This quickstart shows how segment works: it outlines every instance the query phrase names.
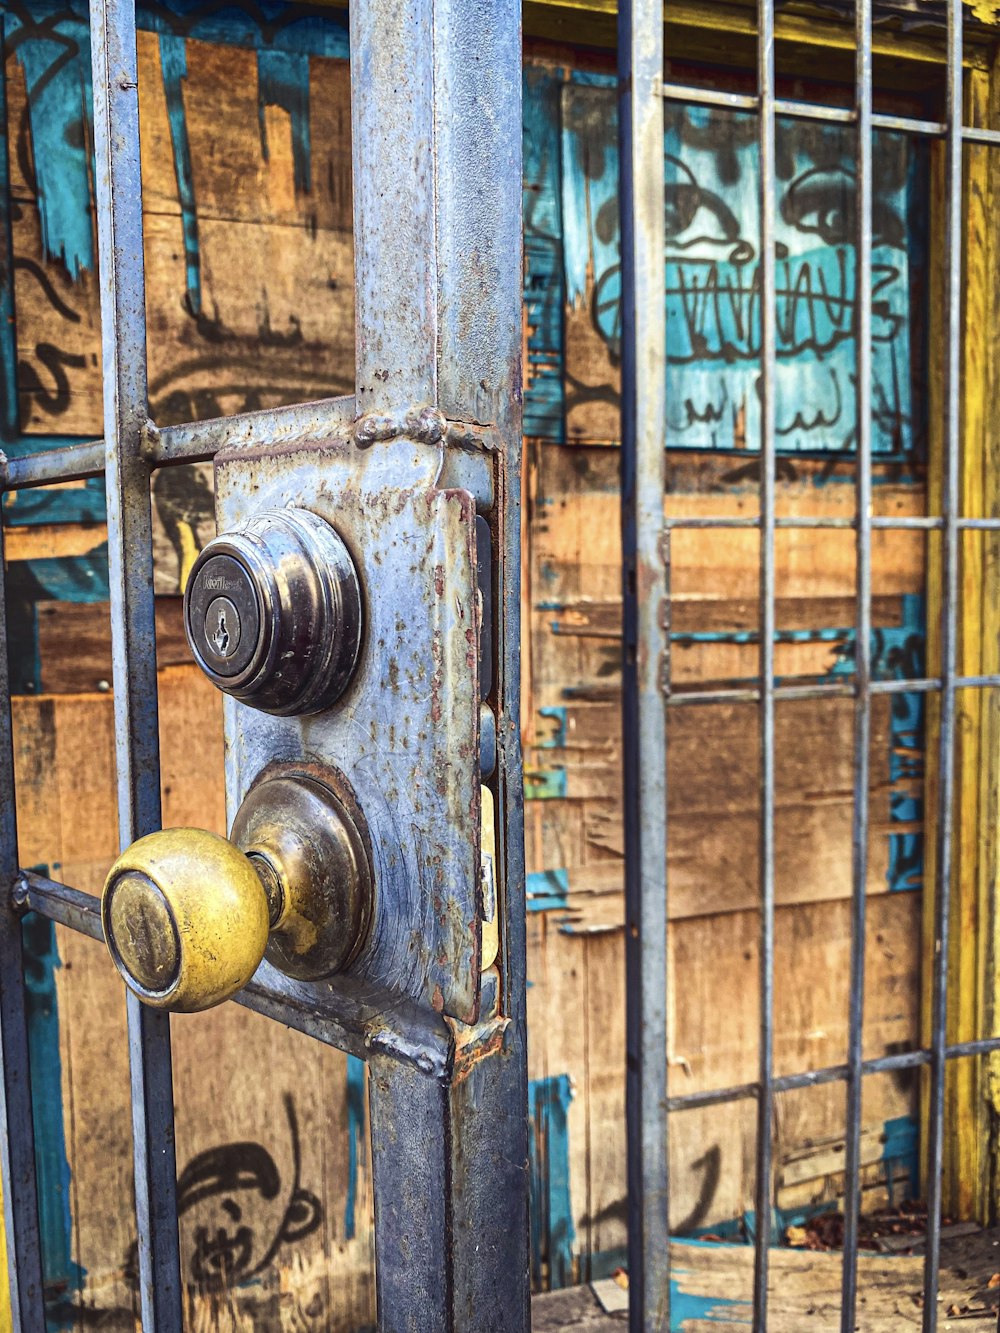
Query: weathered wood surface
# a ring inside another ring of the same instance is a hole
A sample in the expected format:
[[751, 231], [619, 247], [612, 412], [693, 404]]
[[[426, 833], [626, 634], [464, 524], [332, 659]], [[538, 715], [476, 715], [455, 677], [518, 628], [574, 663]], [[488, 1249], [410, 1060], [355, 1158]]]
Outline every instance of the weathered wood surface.
[[[256, 54], [251, 50], [188, 40], [183, 96], [197, 210], [201, 313], [187, 305], [184, 231], [157, 34], [138, 33], [150, 396], [154, 418], [162, 424], [347, 392], [353, 387], [354, 334], [348, 73], [346, 62], [313, 56], [310, 101], [313, 188], [307, 193], [295, 189], [289, 114], [267, 108], [267, 157], [259, 128]], [[12, 153], [14, 254], [22, 259], [15, 269], [21, 425], [27, 432], [100, 435], [102, 417], [99, 299], [95, 273], [84, 270], [74, 282], [62, 264], [43, 255], [36, 192], [20, 153]], [[26, 132], [26, 96], [23, 69], [12, 55], [7, 61], [9, 116], [15, 142]]]
[[[679, 1333], [744, 1333], [749, 1326], [753, 1284], [753, 1252], [750, 1246], [673, 1243], [672, 1248], [671, 1329]], [[837, 1333], [840, 1327], [841, 1252], [814, 1252], [775, 1248], [769, 1254], [768, 1333]], [[997, 1325], [997, 1285], [989, 1286], [997, 1271], [998, 1232], [992, 1229], [971, 1237], [943, 1240], [939, 1290], [939, 1327], [968, 1333], [993, 1333]], [[921, 1256], [862, 1254], [859, 1259], [858, 1328], [864, 1333], [888, 1333], [921, 1327], [923, 1262]], [[531, 1322], [535, 1333], [618, 1333], [628, 1323], [624, 1312], [607, 1313], [590, 1285], [534, 1297]]]
[[[530, 1079], [565, 1092], [565, 1124], [539, 1116], [537, 1156], [552, 1205], [536, 1256], [540, 1280], [588, 1275], [592, 1256], [615, 1254], [625, 1243], [625, 1187], [619, 677], [620, 556], [616, 450], [532, 442], [527, 453], [523, 654], [527, 800]], [[262, 150], [254, 53], [188, 40], [183, 95], [197, 209], [201, 311], [188, 303], [184, 229], [157, 36], [139, 34], [151, 392], [161, 423], [350, 390], [354, 369], [346, 64], [314, 56], [309, 84], [313, 189], [297, 191], [290, 116], [265, 106], [267, 155]], [[175, 1020], [179, 1166], [211, 1170], [219, 1190], [184, 1213], [181, 1240], [194, 1329], [342, 1330], [373, 1320], [371, 1209], [363, 1088], [342, 1057], [230, 1006], [212, 1014]], [[728, 705], [670, 713], [671, 1092], [741, 1084], [757, 1075], [757, 740], [754, 708]], [[849, 953], [851, 701], [779, 707], [776, 1061], [781, 1074], [844, 1061]], [[116, 852], [107, 607], [59, 600], [38, 602], [39, 698], [16, 703], [22, 860], [95, 892]], [[126, 1274], [133, 1235], [122, 987], [99, 946], [60, 931], [54, 985], [72, 1205], [72, 1256], [88, 1273], [81, 1293], [67, 1287], [68, 1322], [132, 1328], [133, 1293]], [[28, 432], [99, 434], [100, 364], [96, 279], [43, 258], [20, 65], [9, 61], [16, 231], [20, 404]], [[673, 688], [742, 683], [756, 671], [758, 537], [753, 531], [675, 533], [672, 542]], [[893, 839], [920, 832], [890, 818], [894, 796], [921, 796], [921, 775], [891, 776], [901, 743], [886, 700], [875, 707], [865, 1051], [873, 1057], [917, 1043], [919, 894], [887, 892]], [[812, 530], [778, 533], [778, 670], [783, 677], [822, 676], [850, 665], [855, 534]], [[160, 599], [164, 818], [224, 830], [219, 699], [188, 662], [176, 600]], [[754, 1103], [677, 1114], [672, 1123], [673, 1225], [690, 1229], [731, 1223], [753, 1207]], [[843, 1087], [833, 1084], [781, 1097], [776, 1128], [777, 1205], [793, 1209], [837, 1197], [842, 1187]], [[156, 477], [157, 591], [175, 593], [212, 527], [209, 468], [165, 470]], [[758, 513], [755, 458], [671, 455], [667, 514], [749, 516]], [[917, 670], [920, 642], [906, 656], [906, 599], [924, 592], [924, 537], [877, 533], [873, 616], [897, 655], [880, 659], [885, 674]], [[885, 1159], [886, 1124], [914, 1111], [913, 1077], [883, 1077], [866, 1088], [863, 1158], [866, 1207], [909, 1185]], [[778, 513], [851, 518], [855, 499], [847, 464], [781, 460]], [[226, 1294], [196, 1271], [207, 1262], [199, 1235], [235, 1237], [243, 1225], [252, 1232], [250, 1266], [268, 1259], [251, 1285]], [[18, 561], [91, 555], [106, 539], [102, 526], [11, 530], [8, 557]], [[924, 490], [911, 473], [879, 472], [878, 514], [923, 513]], [[572, 404], [575, 437], [610, 442], [617, 433], [614, 404]], [[231, 1199], [233, 1148], [254, 1166], [253, 1183]], [[587, 312], [569, 312], [570, 341], [594, 333]]]

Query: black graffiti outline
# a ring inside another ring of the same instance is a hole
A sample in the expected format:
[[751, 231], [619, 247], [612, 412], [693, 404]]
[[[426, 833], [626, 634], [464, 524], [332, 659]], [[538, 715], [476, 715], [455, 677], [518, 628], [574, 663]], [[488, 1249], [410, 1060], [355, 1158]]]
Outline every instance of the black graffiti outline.
[[[237, 1190], [256, 1187], [265, 1199], [276, 1198], [282, 1187], [281, 1175], [269, 1151], [263, 1145], [250, 1141], [229, 1143], [198, 1153], [188, 1162], [178, 1178], [178, 1220], [204, 1199], [217, 1198], [237, 1229], [232, 1236], [220, 1229], [213, 1238], [204, 1226], [196, 1229], [194, 1249], [190, 1257], [191, 1286], [203, 1293], [218, 1292], [248, 1282], [269, 1267], [281, 1245], [300, 1242], [319, 1228], [325, 1215], [319, 1198], [301, 1185], [301, 1143], [294, 1098], [287, 1092], [282, 1099], [290, 1134], [292, 1154], [292, 1179], [288, 1205], [277, 1229], [260, 1260], [251, 1269], [226, 1261], [234, 1256], [249, 1261], [255, 1236], [251, 1228], [243, 1224], [241, 1209], [229, 1196]], [[134, 1289], [138, 1286], [138, 1242], [133, 1242], [125, 1258], [125, 1278]]]
[[26, 393], [36, 395], [35, 402], [51, 416], [63, 416], [70, 406], [71, 398], [69, 379], [64, 368], [79, 369], [85, 368], [87, 361], [86, 355], [67, 352], [48, 342], [42, 342], [35, 345], [34, 354], [53, 378], [53, 387], [49, 388], [42, 381], [32, 363], [21, 359], [18, 364], [21, 387]]
[[82, 315], [63, 301], [45, 270], [37, 261], [23, 255], [14, 255], [13, 268], [15, 272], [19, 270], [29, 273], [38, 283], [52, 308], [56, 310], [64, 319], [71, 323], [77, 324], [81, 323]]

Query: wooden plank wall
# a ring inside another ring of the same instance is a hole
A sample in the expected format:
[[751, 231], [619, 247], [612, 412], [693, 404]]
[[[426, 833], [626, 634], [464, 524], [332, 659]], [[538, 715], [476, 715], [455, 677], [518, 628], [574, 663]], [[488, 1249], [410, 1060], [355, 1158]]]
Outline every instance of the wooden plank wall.
[[[622, 892], [619, 707], [619, 582], [615, 359], [600, 304], [603, 252], [591, 247], [580, 292], [567, 296], [566, 233], [585, 234], [566, 138], [569, 82], [600, 83], [608, 64], [580, 54], [535, 52], [526, 74], [526, 390], [524, 652], [534, 1270], [541, 1286], [597, 1275], [619, 1260], [625, 1240]], [[193, 18], [179, 9], [169, 33], [147, 19], [139, 41], [151, 383], [156, 418], [164, 422], [345, 391], [351, 386], [353, 331], [348, 84], [340, 20], [301, 12], [277, 61], [249, 12]], [[373, 1322], [371, 1204], [362, 1067], [233, 1007], [173, 1021], [184, 1259], [192, 1329], [349, 1329]], [[101, 496], [90, 486], [13, 498], [8, 559], [20, 630], [22, 696], [16, 706], [22, 861], [95, 892], [116, 850]], [[54, 1308], [66, 1327], [132, 1327], [130, 1166], [123, 996], [115, 972], [96, 944], [36, 925], [31, 939], [45, 1172], [47, 1268]], [[757, 743], [753, 709], [713, 704], [670, 714], [671, 1075], [675, 1093], [752, 1081], [757, 1065]], [[19, 435], [7, 448], [100, 433], [100, 351], [88, 203], [57, 196], [45, 154], [61, 155], [63, 179], [72, 179], [74, 143], [87, 140], [82, 9], [39, 8], [7, 25]], [[851, 809], [851, 704], [784, 703], [778, 713], [777, 1066], [782, 1073], [841, 1062], [846, 1051]], [[874, 1056], [915, 1044], [918, 1029], [921, 717], [879, 701], [873, 721], [866, 1052]], [[164, 805], [166, 821], [224, 829], [219, 702], [187, 658], [176, 595], [193, 556], [212, 528], [208, 469], [161, 473], [155, 488]], [[754, 675], [758, 548], [754, 532], [676, 534], [672, 546], [673, 685], [695, 688]], [[779, 674], [806, 679], [850, 670], [854, 536], [809, 530], [779, 534]], [[748, 1102], [672, 1118], [673, 1225], [687, 1232], [752, 1228], [754, 1109]], [[776, 1204], [788, 1215], [839, 1196], [844, 1089], [834, 1084], [779, 1099]], [[879, 533], [875, 552], [876, 661], [882, 674], [916, 674], [920, 665], [925, 554], [922, 536]], [[866, 1095], [864, 1153], [867, 1206], [910, 1192], [916, 1108], [910, 1079], [873, 1080]], [[676, 515], [755, 514], [754, 458], [704, 449], [672, 451], [667, 511]], [[850, 466], [804, 455], [781, 460], [780, 513], [851, 517]], [[878, 466], [878, 513], [922, 513], [922, 472], [900, 454]], [[60, 139], [44, 89], [54, 50], [74, 50], [62, 88]]]

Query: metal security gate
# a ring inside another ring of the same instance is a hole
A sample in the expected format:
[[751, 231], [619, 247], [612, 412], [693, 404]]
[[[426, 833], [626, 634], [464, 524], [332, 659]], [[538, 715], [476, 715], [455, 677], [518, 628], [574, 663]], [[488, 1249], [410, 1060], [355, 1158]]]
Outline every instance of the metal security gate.
[[[149, 420], [134, 0], [95, 0], [91, 10], [105, 411], [105, 439], [4, 463], [6, 491], [105, 474], [107, 487], [120, 847], [101, 900], [18, 868], [9, 680], [4, 647], [0, 747], [3, 903], [0, 931], [1, 1146], [14, 1327], [24, 1333], [44, 1330], [20, 921], [29, 909], [106, 943], [126, 980], [142, 1322], [148, 1333], [181, 1329], [169, 1010], [199, 1010], [227, 998], [369, 1061], [380, 1329], [524, 1329], [528, 1323], [527, 1129], [524, 1018], [524, 899], [518, 699], [520, 432], [520, 14], [515, 0], [359, 0], [351, 8], [357, 352], [356, 396], [160, 430]], [[161, 833], [150, 494], [153, 468], [215, 458], [219, 533], [188, 578], [184, 617], [195, 658], [226, 695], [228, 841], [193, 829]]]
[[[772, 1243], [772, 1147], [777, 1093], [833, 1082], [846, 1084], [846, 1124], [843, 1279], [840, 1327], [851, 1333], [857, 1325], [862, 1091], [866, 1075], [928, 1067], [930, 1092], [927, 1128], [927, 1230], [922, 1321], [926, 1333], [938, 1328], [946, 1062], [997, 1050], [996, 1038], [947, 1045], [946, 1021], [955, 775], [956, 690], [997, 687], [998, 675], [960, 676], [957, 671], [960, 535], [965, 530], [998, 531], [996, 518], [964, 517], [960, 511], [960, 381], [963, 338], [963, 148], [969, 144], [1000, 146], [1000, 133], [963, 124], [963, 4], [947, 0], [944, 119], [932, 120], [876, 113], [873, 102], [872, 51], [873, 0], [854, 3], [856, 50], [853, 107], [778, 98], [775, 69], [775, 0], [756, 4], [757, 93], [664, 83], [663, 6], [655, 0], [622, 0], [619, 13], [622, 276], [625, 830], [628, 993], [629, 1264], [632, 1330], [669, 1329], [667, 1114], [747, 1099], [757, 1101], [753, 1329], [765, 1333], [768, 1326], [768, 1248]], [[756, 114], [760, 175], [757, 301], [760, 420], [759, 517], [664, 518], [665, 360], [663, 154], [665, 101]], [[758, 706], [760, 742], [760, 1077], [752, 1084], [668, 1099], [666, 1085], [666, 748], [671, 708], [735, 701]], [[777, 517], [775, 512], [776, 246], [776, 120], [776, 116], [856, 127], [856, 519]], [[848, 1057], [846, 1064], [779, 1077], [774, 1073], [775, 841], [775, 711], [785, 699], [818, 699], [840, 695], [854, 699], [852, 931]], [[872, 488], [872, 142], [875, 129], [944, 142], [945, 158], [940, 252], [944, 257], [946, 298], [941, 345], [931, 349], [945, 385], [941, 513], [924, 517], [874, 517]], [[869, 743], [873, 696], [907, 692], [940, 695], [931, 1040], [926, 1048], [865, 1060], [862, 1048], [869, 806]], [[757, 681], [753, 687], [683, 693], [670, 685], [670, 533], [683, 528], [754, 528], [760, 533], [760, 651]], [[846, 527], [856, 529], [856, 655], [853, 680], [804, 686], [775, 681], [776, 529]], [[872, 531], [895, 528], [940, 533], [942, 603], [939, 675], [904, 681], [872, 679]]]

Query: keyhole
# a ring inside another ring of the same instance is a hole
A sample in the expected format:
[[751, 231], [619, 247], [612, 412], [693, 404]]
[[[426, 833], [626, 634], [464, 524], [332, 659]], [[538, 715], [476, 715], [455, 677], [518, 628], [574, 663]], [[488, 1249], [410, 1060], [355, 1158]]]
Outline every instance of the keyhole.
[[217, 629], [213, 637], [213, 641], [220, 655], [220, 656], [226, 656], [230, 641], [230, 635], [226, 623], [226, 613], [224, 608], [219, 608]]

